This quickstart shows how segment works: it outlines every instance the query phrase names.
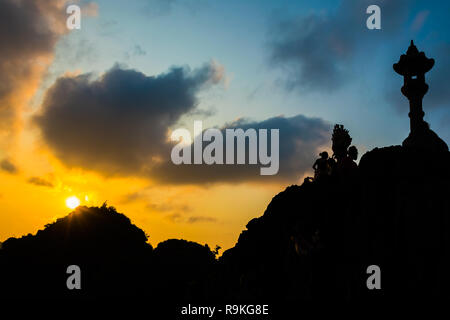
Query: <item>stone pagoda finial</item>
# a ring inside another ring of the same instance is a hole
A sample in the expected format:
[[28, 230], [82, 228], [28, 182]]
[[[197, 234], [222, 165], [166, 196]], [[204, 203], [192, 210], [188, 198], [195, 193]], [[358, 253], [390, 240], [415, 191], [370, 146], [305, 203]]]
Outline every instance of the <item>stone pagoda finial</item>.
[[394, 70], [404, 78], [404, 83], [401, 89], [402, 94], [408, 98], [410, 105], [410, 110], [409, 114], [410, 122], [410, 133], [403, 143], [403, 146], [412, 147], [425, 148], [427, 149], [434, 148], [449, 150], [444, 141], [439, 138], [434, 132], [430, 130], [428, 124], [423, 120], [424, 114], [422, 104], [422, 100], [429, 88], [425, 81], [425, 75], [434, 65], [435, 61], [426, 57], [424, 52], [419, 52], [412, 39], [406, 54], [402, 54], [398, 62], [393, 65]]

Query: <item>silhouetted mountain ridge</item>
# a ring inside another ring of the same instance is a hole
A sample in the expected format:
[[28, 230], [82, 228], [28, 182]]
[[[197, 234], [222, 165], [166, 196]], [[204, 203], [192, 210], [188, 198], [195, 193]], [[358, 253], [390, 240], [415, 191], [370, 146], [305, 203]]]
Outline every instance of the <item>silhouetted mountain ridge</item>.
[[[204, 288], [198, 289], [203, 279], [215, 262], [215, 256], [208, 247], [189, 241], [173, 239], [162, 242], [153, 250], [145, 233], [137, 227], [124, 215], [116, 211], [114, 207], [103, 206], [101, 207], [79, 207], [67, 216], [47, 225], [35, 235], [30, 234], [17, 239], [11, 238], [3, 242], [0, 252], [0, 281], [4, 298], [39, 298], [54, 299], [69, 298], [94, 299], [116, 297], [162, 299], [171, 297], [182, 299], [187, 295], [194, 298], [196, 294], [203, 294]], [[66, 270], [69, 265], [78, 265], [82, 273], [82, 290], [67, 290], [66, 283], [67, 275]]]
[[[275, 299], [290, 300], [322, 298], [355, 299], [374, 296], [400, 299], [408, 297], [441, 298], [449, 296], [447, 287], [450, 282], [446, 271], [450, 266], [450, 166], [450, 153], [446, 151], [435, 151], [396, 146], [377, 148], [365, 154], [360, 161], [357, 180], [349, 182], [333, 176], [317, 182], [306, 182], [299, 186], [291, 186], [273, 198], [262, 217], [250, 220], [234, 248], [227, 250], [221, 257], [221, 267], [226, 280], [222, 283], [226, 298], [237, 297], [244, 299], [269, 297]], [[383, 290], [369, 291], [366, 286], [366, 269], [371, 264], [379, 265], [382, 271]]]
[[[131, 223], [130, 219], [124, 215], [116, 211], [115, 208], [104, 205], [103, 207], [86, 207], [82, 206], [78, 208], [65, 217], [58, 219], [54, 222], [46, 225], [44, 229], [39, 231], [34, 235], [29, 234], [18, 239], [14, 238], [10, 238], [3, 243], [3, 250], [6, 252], [11, 252], [23, 250], [35, 255], [57, 253], [73, 250], [84, 251], [88, 252], [94, 247], [110, 248], [116, 252], [121, 251], [125, 253], [130, 250], [144, 249], [151, 250], [151, 246], [147, 241], [147, 236], [143, 231]], [[103, 250], [97, 254], [103, 255], [106, 254]]]

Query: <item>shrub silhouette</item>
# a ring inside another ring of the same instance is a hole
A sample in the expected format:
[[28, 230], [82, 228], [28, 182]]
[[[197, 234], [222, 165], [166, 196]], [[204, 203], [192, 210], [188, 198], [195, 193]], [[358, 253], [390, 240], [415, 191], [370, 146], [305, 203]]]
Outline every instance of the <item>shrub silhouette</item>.
[[154, 251], [154, 269], [157, 282], [153, 285], [158, 288], [158, 292], [159, 298], [169, 298], [181, 301], [205, 300], [213, 289], [210, 286], [210, 278], [214, 269], [216, 260], [214, 254], [207, 245], [203, 246], [194, 242], [184, 240], [170, 239], [158, 244]]

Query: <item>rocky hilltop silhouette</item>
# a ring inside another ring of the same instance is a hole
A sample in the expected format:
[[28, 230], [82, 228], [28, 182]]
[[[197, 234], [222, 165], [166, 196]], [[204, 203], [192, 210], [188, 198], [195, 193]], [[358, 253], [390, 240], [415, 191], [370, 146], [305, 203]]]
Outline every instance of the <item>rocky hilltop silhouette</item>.
[[[428, 88], [424, 75], [434, 64], [434, 60], [426, 58], [425, 53], [419, 52], [412, 41], [408, 50], [393, 67], [395, 71], [404, 76], [404, 84], [401, 91], [409, 99], [411, 132], [402, 145], [375, 149], [365, 154], [356, 168], [351, 159], [351, 139], [347, 130], [337, 124], [333, 136], [333, 161], [328, 164], [327, 153], [321, 153], [321, 157], [314, 166], [316, 170], [315, 179], [308, 179], [300, 186], [291, 186], [273, 198], [262, 217], [254, 219], [247, 224], [247, 230], [242, 232], [235, 247], [225, 252], [221, 259], [221, 268], [224, 275], [223, 291], [226, 297], [288, 299], [335, 298], [348, 299], [376, 297], [398, 299], [402, 297], [429, 298], [449, 297], [450, 237], [450, 154], [446, 143], [435, 134], [423, 119], [422, 99]], [[380, 266], [382, 277], [382, 290], [367, 290], [366, 281], [369, 275], [365, 272], [370, 265]]]
[[[264, 298], [288, 300], [324, 298], [353, 299], [376, 297], [392, 298], [407, 297], [449, 297], [450, 237], [450, 153], [446, 151], [425, 154], [399, 145], [373, 150], [365, 154], [360, 161], [358, 182], [345, 188], [337, 178], [316, 182], [306, 182], [300, 186], [291, 186], [273, 198], [263, 216], [251, 220], [241, 234], [235, 247], [223, 253], [220, 266], [223, 276], [222, 290], [227, 298], [238, 297], [243, 299]], [[366, 286], [367, 267], [371, 265], [377, 265], [381, 268], [382, 280], [382, 290], [369, 291]]]
[[[207, 246], [184, 240], [170, 239], [152, 248], [145, 233], [112, 207], [81, 207], [32, 235], [5, 240], [0, 250], [0, 282], [4, 298], [95, 299], [112, 297], [141, 298], [154, 302], [162, 300], [176, 302], [207, 301], [211, 302], [250, 301], [257, 302], [338, 299], [399, 299], [404, 298], [445, 299], [450, 296], [450, 187], [450, 153], [446, 144], [423, 120], [422, 98], [427, 88], [424, 75], [433, 65], [412, 43], [407, 52], [393, 68], [405, 77], [402, 91], [410, 102], [411, 133], [402, 145], [375, 149], [363, 154], [358, 166], [355, 161], [358, 155], [348, 131], [341, 125], [336, 125], [331, 138], [333, 154], [330, 159], [325, 151], [314, 165], [316, 172], [314, 178], [308, 178], [300, 185], [290, 186], [273, 198], [263, 215], [250, 221], [234, 246], [216, 260], [216, 253]], [[79, 265], [82, 271], [82, 290], [68, 290], [66, 286], [66, 267], [73, 264]], [[381, 271], [381, 290], [369, 290], [366, 285], [369, 265], [378, 265]]]

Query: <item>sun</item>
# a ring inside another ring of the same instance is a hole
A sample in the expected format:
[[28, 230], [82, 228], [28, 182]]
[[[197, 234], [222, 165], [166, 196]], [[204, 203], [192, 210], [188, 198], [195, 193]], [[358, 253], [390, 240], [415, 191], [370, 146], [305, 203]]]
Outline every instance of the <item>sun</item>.
[[80, 205], [80, 201], [76, 196], [72, 196], [66, 199], [66, 206], [71, 209], [74, 209]]

